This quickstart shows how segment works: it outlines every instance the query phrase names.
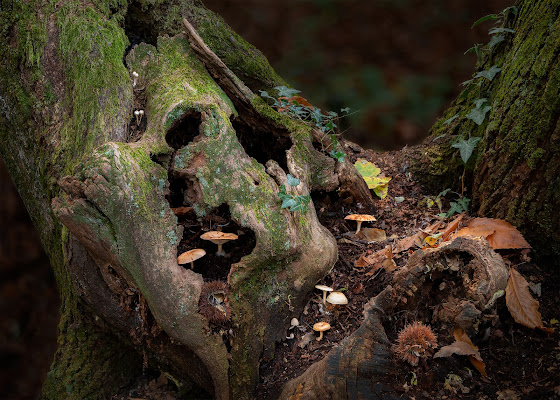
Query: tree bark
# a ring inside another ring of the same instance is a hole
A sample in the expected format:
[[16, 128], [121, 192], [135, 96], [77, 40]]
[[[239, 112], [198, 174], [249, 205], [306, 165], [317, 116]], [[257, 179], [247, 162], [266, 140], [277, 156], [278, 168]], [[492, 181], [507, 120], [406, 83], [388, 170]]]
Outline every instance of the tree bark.
[[[312, 202], [307, 210], [292, 212], [281, 208], [278, 194], [283, 184], [291, 196], [304, 196], [314, 191], [336, 191], [367, 208], [373, 207], [369, 191], [349, 161], [337, 162], [320, 150], [322, 137], [308, 126], [275, 112], [254, 91], [284, 84], [263, 56], [196, 0], [113, 2], [98, 0], [91, 3], [18, 1], [1, 11], [3, 42], [0, 75], [0, 151], [41, 237], [55, 273], [62, 299], [59, 348], [42, 393], [44, 399], [103, 399], [129, 382], [142, 368], [144, 360], [183, 382], [193, 382], [218, 399], [250, 399], [257, 384], [260, 361], [272, 358], [276, 342], [281, 340], [292, 316], [301, 312], [315, 283], [328, 273], [337, 258], [336, 241], [319, 223]], [[500, 75], [456, 101], [444, 117], [467, 113], [474, 98], [488, 96], [493, 111], [480, 128], [465, 118], [435, 125], [432, 136], [447, 135], [404, 153], [413, 169], [432, 161], [422, 175], [446, 174], [452, 184], [462, 174], [448, 140], [462, 131], [482, 137], [474, 172], [473, 198], [481, 213], [507, 217], [515, 224], [549, 236], [558, 244], [557, 221], [552, 213], [559, 199], [558, 154], [558, 30], [558, 2], [541, 4], [528, 1], [520, 3], [518, 17], [508, 22], [516, 31], [513, 41], [502, 43], [492, 51], [481, 68], [500, 62]], [[318, 392], [334, 398], [355, 392], [357, 398], [392, 396], [379, 382], [392, 364], [381, 317], [392, 295], [399, 292], [397, 285], [367, 304], [364, 325], [325, 358], [286, 386], [281, 398], [313, 398]], [[177, 250], [184, 233], [169, 201], [190, 206], [201, 220], [208, 219], [224, 204], [239, 230], [255, 237], [255, 247], [225, 271], [227, 328], [224, 332], [199, 306], [210, 283], [203, 269], [185, 269], [177, 264]], [[133, 110], [143, 109], [145, 122], [135, 122]], [[520, 183], [529, 188], [527, 198], [518, 196]], [[296, 186], [287, 185], [288, 173], [300, 180]], [[538, 42], [538, 58], [529, 48]], [[140, 74], [133, 85], [132, 71]], [[522, 55], [531, 63], [515, 59]], [[331, 384], [319, 389], [321, 381]]]
[[[457, 149], [450, 146], [460, 138], [477, 137], [482, 138], [466, 167], [467, 195], [472, 197], [472, 209], [482, 216], [505, 219], [520, 229], [540, 256], [552, 264], [559, 260], [560, 240], [558, 210], [560, 206], [560, 123], [560, 68], [558, 55], [560, 51], [560, 1], [543, 2], [527, 0], [519, 2], [517, 16], [508, 13], [504, 26], [515, 31], [503, 34], [506, 39], [490, 49], [485, 46], [483, 60], [477, 65], [477, 73], [495, 66], [502, 69], [493, 79], [477, 78], [463, 92], [432, 128], [430, 137], [421, 147], [404, 151], [402, 155], [403, 162], [411, 164], [417, 176], [438, 192], [448, 186], [460, 190], [463, 165]], [[488, 99], [484, 104], [491, 107], [482, 124], [478, 125], [466, 117], [474, 107], [474, 101], [483, 98]], [[459, 117], [447, 123], [454, 115]]]

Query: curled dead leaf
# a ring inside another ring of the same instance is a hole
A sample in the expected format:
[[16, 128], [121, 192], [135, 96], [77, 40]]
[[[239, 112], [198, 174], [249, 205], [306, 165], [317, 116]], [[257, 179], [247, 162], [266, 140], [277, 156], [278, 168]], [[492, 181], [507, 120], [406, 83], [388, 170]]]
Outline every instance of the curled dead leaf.
[[454, 337], [456, 341], [450, 345], [442, 347], [434, 356], [434, 358], [449, 357], [454, 354], [461, 355], [466, 355], [471, 363], [483, 376], [487, 376], [485, 369], [485, 365], [479, 352], [477, 347], [472, 342], [464, 330], [460, 328], [456, 328], [454, 331]]
[[544, 327], [541, 315], [538, 310], [539, 306], [539, 302], [532, 297], [528, 288], [529, 284], [519, 272], [510, 267], [508, 283], [505, 290], [506, 294], [506, 304], [511, 314], [516, 322], [529, 328], [537, 328], [551, 334], [555, 329]]
[[465, 228], [463, 228], [456, 233], [453, 237], [466, 236], [470, 236], [485, 237], [492, 249], [517, 249], [532, 248], [522, 235], [516, 228], [506, 221], [498, 219], [486, 218], [475, 218], [470, 221]]

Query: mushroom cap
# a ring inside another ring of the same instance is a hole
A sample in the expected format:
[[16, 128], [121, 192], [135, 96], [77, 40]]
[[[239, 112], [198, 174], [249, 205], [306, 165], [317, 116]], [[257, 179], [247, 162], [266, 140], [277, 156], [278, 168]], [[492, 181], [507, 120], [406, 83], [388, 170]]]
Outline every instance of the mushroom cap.
[[137, 115], [135, 116], [139, 115], [139, 111], [137, 110], [135, 110], [134, 113], [134, 115]]
[[184, 264], [192, 262], [202, 257], [206, 254], [206, 251], [202, 249], [193, 249], [188, 251], [181, 254], [177, 259], [178, 264]]
[[338, 292], [334, 291], [334, 292], [330, 293], [326, 300], [328, 302], [335, 305], [343, 305], [348, 304], [348, 300], [347, 298], [342, 292]]
[[332, 292], [334, 289], [328, 286], [319, 284], [314, 286], [316, 287], [314, 288], [321, 290], [321, 291]]
[[226, 233], [218, 231], [210, 231], [201, 235], [200, 238], [204, 240], [208, 240], [215, 244], [222, 244], [227, 242], [227, 241], [239, 239], [237, 235], [232, 233]]
[[366, 221], [376, 221], [376, 219], [374, 216], [365, 214], [352, 214], [345, 217], [346, 220], [352, 220], [365, 222]]
[[326, 331], [330, 329], [331, 327], [329, 323], [325, 322], [319, 322], [313, 325], [313, 330], [320, 332]]
[[292, 328], [293, 327], [299, 326], [299, 322], [297, 318], [293, 317], [295, 318], [292, 318], [291, 323], [290, 322]]
[[135, 71], [133, 71], [132, 74], [133, 76], [137, 77], [140, 75]]

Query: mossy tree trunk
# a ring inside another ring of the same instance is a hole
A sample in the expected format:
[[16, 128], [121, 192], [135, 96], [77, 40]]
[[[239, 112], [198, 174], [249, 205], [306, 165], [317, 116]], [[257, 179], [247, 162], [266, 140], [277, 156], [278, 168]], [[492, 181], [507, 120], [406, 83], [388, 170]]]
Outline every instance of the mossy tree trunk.
[[[547, 1], [528, 0], [519, 2], [517, 16], [508, 11], [503, 26], [514, 31], [497, 33], [505, 39], [491, 48], [483, 46], [483, 59], [478, 64], [473, 80], [432, 129], [430, 138], [421, 147], [405, 153], [405, 159], [414, 153], [416, 176], [429, 182], [435, 191], [450, 187], [460, 190], [463, 165], [457, 149], [450, 146], [456, 141], [470, 137], [481, 137], [467, 166], [465, 177], [466, 195], [472, 198], [472, 210], [483, 216], [506, 219], [520, 229], [542, 258], [560, 260], [560, 173], [560, 1]], [[476, 106], [478, 99], [487, 99], [480, 108], [490, 107], [480, 126], [467, 117]], [[501, 68], [492, 80], [475, 75], [493, 69]], [[485, 29], [483, 25], [474, 29]]]
[[[254, 92], [283, 84], [263, 56], [196, 0], [58, 2], [22, 0], [1, 8], [3, 42], [0, 75], [0, 151], [41, 236], [56, 275], [62, 299], [59, 348], [43, 391], [44, 399], [103, 399], [131, 381], [146, 361], [184, 383], [192, 381], [219, 399], [250, 399], [257, 384], [260, 361], [272, 358], [276, 342], [282, 339], [293, 315], [299, 315], [315, 283], [327, 274], [336, 259], [336, 243], [328, 231], [318, 223], [312, 203], [307, 211], [290, 212], [280, 208], [278, 194], [289, 173], [299, 179], [299, 185], [287, 188], [296, 197], [317, 190], [338, 192], [369, 208], [372, 200], [350, 164], [337, 162], [324, 153], [317, 132], [272, 110]], [[490, 65], [500, 59], [501, 75], [456, 102], [446, 117], [466, 110], [477, 96], [487, 95], [493, 108], [485, 125], [478, 127], [461, 118], [450, 125], [437, 124], [433, 132], [485, 134], [476, 163], [474, 197], [483, 212], [510, 216], [512, 206], [486, 194], [499, 189], [490, 170], [502, 171], [502, 183], [516, 164], [525, 165], [532, 182], [551, 183], [530, 195], [544, 196], [536, 209], [519, 200], [513, 213], [530, 212], [539, 217], [558, 201], [558, 178], [549, 168], [558, 158], [558, 28], [558, 7], [535, 6], [529, 1], [521, 3], [513, 42], [502, 43], [486, 62]], [[225, 204], [232, 222], [255, 241], [253, 249], [226, 269], [228, 329], [220, 329], [199, 303], [208, 286], [204, 262], [197, 272], [177, 265], [177, 249], [184, 232], [169, 204], [192, 206], [200, 220], [210, 219]], [[336, 383], [326, 392], [355, 387], [377, 387], [388, 361], [388, 344], [379, 320], [382, 298], [368, 305], [365, 324], [323, 362], [286, 387], [285, 396], [297, 396], [323, 379]], [[453, 171], [448, 176], [456, 178], [462, 173], [450, 155], [449, 142], [430, 141], [420, 154], [439, 158], [431, 172]], [[197, 33], [183, 33], [182, 18], [192, 21]], [[500, 143], [520, 139], [531, 144], [510, 148]], [[535, 58], [526, 43], [538, 43], [542, 57]], [[509, 86], [525, 87], [522, 95], [510, 97]], [[144, 121], [136, 124], [133, 110], [144, 109]], [[512, 54], [525, 54], [529, 61], [517, 61]], [[536, 118], [539, 128], [525, 131]], [[523, 123], [516, 126], [515, 106]], [[134, 86], [132, 72], [140, 74]], [[495, 153], [507, 161], [496, 162]]]

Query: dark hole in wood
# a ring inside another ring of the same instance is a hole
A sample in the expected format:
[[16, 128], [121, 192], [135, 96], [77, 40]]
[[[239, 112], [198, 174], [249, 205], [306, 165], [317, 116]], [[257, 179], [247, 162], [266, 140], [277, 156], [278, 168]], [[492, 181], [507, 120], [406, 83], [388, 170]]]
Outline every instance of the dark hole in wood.
[[292, 141], [288, 132], [273, 128], [264, 124], [262, 124], [256, 127], [239, 118], [236, 118], [231, 120], [234, 129], [238, 139], [248, 155], [264, 165], [269, 160], [273, 160], [277, 162], [284, 171], [288, 171], [287, 162], [286, 151], [290, 149], [292, 145]]
[[142, 42], [153, 45], [157, 45], [157, 38], [159, 30], [156, 24], [156, 21], [148, 10], [143, 10], [140, 3], [135, 1], [129, 4], [125, 18], [125, 27], [124, 25], [125, 32], [130, 42], [130, 44], [126, 51], [127, 52], [136, 45]]
[[[197, 219], [194, 213], [187, 214], [183, 217], [179, 218], [179, 224], [184, 226], [183, 237], [178, 247], [178, 255], [191, 249], [200, 248], [206, 250], [206, 255], [200, 259], [194, 262], [194, 271], [203, 275], [205, 281], [219, 280], [226, 281], [232, 264], [239, 262], [243, 256], [250, 254], [253, 250], [256, 244], [256, 238], [254, 233], [251, 229], [241, 226], [232, 219], [227, 205], [224, 204], [215, 209], [205, 217]], [[206, 240], [200, 239], [200, 235], [210, 230], [220, 230], [224, 232], [237, 234], [239, 239], [228, 242], [223, 245], [223, 249], [226, 254], [225, 256], [220, 256], [216, 255], [218, 246]], [[191, 265], [185, 265], [187, 269]]]
[[169, 203], [172, 208], [180, 207], [184, 206], [184, 193], [187, 189], [187, 184], [185, 179], [179, 178], [175, 178], [172, 174], [168, 174], [168, 178], [170, 186], [169, 194], [166, 197]]
[[169, 145], [176, 150], [186, 146], [189, 142], [193, 141], [195, 137], [199, 135], [199, 131], [201, 123], [201, 113], [193, 111], [184, 115], [169, 128], [166, 134], [166, 140]]

